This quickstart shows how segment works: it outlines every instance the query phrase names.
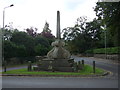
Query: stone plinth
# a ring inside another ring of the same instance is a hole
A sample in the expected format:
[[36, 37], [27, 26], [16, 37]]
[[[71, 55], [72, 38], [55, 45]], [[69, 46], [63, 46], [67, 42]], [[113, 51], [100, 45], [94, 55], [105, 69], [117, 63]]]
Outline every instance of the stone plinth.
[[[73, 63], [72, 59], [67, 60], [69, 59], [64, 59], [58, 60], [54, 59], [48, 60], [50, 59], [44, 59], [39, 62], [42, 63], [38, 66], [33, 68], [35, 69], [33, 70], [40, 71], [55, 71], [68, 72], [73, 72], [73, 67], [72, 69], [73, 64], [71, 63]], [[51, 67], [52, 67], [52, 68], [51, 69]]]

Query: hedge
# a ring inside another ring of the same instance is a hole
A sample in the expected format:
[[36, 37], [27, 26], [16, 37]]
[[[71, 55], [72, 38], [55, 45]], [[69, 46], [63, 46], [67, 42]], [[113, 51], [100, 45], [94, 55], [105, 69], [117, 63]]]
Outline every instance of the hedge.
[[[109, 54], [116, 54], [120, 53], [120, 47], [112, 47], [110, 48], [106, 48], [106, 53]], [[85, 51], [85, 53], [88, 53], [93, 54], [91, 53], [98, 54], [105, 54], [105, 48], [100, 48], [96, 49], [90, 50]]]

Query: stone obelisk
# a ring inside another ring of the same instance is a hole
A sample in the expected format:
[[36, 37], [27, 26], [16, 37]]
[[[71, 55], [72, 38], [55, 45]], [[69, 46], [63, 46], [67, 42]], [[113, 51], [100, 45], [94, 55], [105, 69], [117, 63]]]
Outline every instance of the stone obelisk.
[[47, 57], [51, 59], [58, 59], [58, 60], [62, 59], [66, 59], [70, 58], [70, 54], [69, 51], [68, 51], [62, 47], [66, 44], [61, 40], [60, 27], [60, 13], [61, 12], [57, 11], [57, 27], [56, 38], [57, 38], [55, 42], [52, 43], [52, 45], [54, 48], [50, 51], [48, 52]]
[[57, 36], [56, 34], [57, 39], [61, 39], [60, 30], [60, 13], [61, 12], [57, 11]]

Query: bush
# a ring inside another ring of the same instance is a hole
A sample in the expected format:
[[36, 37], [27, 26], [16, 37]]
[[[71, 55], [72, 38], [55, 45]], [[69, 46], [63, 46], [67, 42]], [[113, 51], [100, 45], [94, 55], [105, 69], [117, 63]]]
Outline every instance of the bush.
[[[106, 48], [106, 53], [109, 54], [118, 54], [118, 47], [114, 47], [110, 48]], [[104, 54], [105, 52], [105, 48], [101, 48], [99, 49], [95, 49], [92, 51], [96, 54]]]
[[87, 54], [93, 54], [93, 50], [88, 50], [84, 52]]

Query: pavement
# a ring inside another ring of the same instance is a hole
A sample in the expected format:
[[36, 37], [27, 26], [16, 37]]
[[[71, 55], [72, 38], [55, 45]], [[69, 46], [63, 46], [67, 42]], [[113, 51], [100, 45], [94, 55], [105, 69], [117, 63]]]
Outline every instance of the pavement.
[[[5, 69], [8, 71], [13, 70], [19, 69], [26, 68], [28, 67], [26, 66], [19, 66], [17, 67], [13, 67]], [[2, 69], [2, 71], [3, 71], [3, 70]]]

